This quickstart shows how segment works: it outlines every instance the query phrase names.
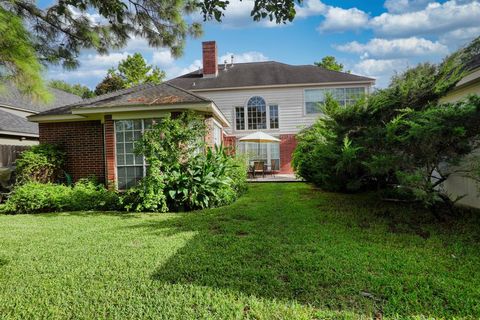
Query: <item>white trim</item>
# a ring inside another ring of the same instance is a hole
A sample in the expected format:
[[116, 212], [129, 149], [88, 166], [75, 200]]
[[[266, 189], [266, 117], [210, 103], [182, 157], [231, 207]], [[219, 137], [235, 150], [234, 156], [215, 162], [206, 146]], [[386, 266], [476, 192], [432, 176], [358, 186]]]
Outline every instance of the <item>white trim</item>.
[[38, 122], [36, 123], [45, 122], [61, 122], [72, 121], [87, 120], [91, 120], [89, 119], [88, 119], [84, 116], [69, 114], [66, 114], [62, 115], [32, 115], [27, 117], [27, 120], [31, 122]]
[[34, 111], [27, 109], [22, 108], [9, 105], [5, 104], [0, 104], [0, 107], [4, 107], [10, 109], [20, 111], [34, 115], [35, 114], [37, 114], [41, 111]]
[[132, 114], [132, 112], [118, 113], [113, 113], [112, 116], [112, 120], [129, 120], [148, 119], [163, 118], [170, 114], [170, 112], [164, 111], [157, 111], [153, 112], [141, 112]]
[[[112, 114], [112, 118], [117, 117], [125, 117], [122, 119], [133, 119], [131, 115], [132, 113], [145, 112], [172, 112], [178, 110], [184, 110], [189, 109], [209, 113], [213, 113], [214, 116], [222, 122], [222, 127], [230, 127], [230, 124], [219, 108], [215, 104], [214, 102], [204, 102], [206, 103], [184, 104], [160, 105], [151, 106], [149, 105], [134, 105], [124, 106], [102, 107], [79, 107], [71, 110], [71, 114], [59, 115], [33, 115], [26, 118], [32, 122], [61, 122], [87, 120], [99, 120], [93, 118], [89, 115]], [[151, 116], [142, 115], [138, 117], [142, 119], [147, 118], [153, 118], [157, 116], [155, 114]], [[122, 113], [122, 115], [115, 116], [115, 113]]]
[[318, 87], [318, 86], [325, 87], [329, 87], [343, 85], [354, 85], [352, 86], [359, 85], [370, 86], [375, 84], [376, 80], [375, 79], [371, 80], [359, 81], [337, 82], [317, 83], [311, 83], [289, 84], [267, 85], [250, 86], [234, 87], [213, 88], [203, 89], [186, 89], [193, 92], [221, 91], [236, 90], [266, 89], [269, 88], [278, 88], [301, 87], [309, 87], [313, 86]]
[[40, 136], [37, 134], [26, 133], [11, 131], [0, 131], [0, 135], [6, 135], [19, 136], [30, 137], [37, 138]]
[[200, 111], [209, 111], [209, 109], [211, 102], [207, 103], [189, 104], [167, 105], [131, 105], [123, 106], [101, 107], [79, 107], [72, 110], [72, 114], [75, 115], [92, 114], [105, 113], [109, 114], [119, 112], [127, 112], [150, 111], [168, 110], [170, 111], [188, 109], [192, 108], [192, 109]]

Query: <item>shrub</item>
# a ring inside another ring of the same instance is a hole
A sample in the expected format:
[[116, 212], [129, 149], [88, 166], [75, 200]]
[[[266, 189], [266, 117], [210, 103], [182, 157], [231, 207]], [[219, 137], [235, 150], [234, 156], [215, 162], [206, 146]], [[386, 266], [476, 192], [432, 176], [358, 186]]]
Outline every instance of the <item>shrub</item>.
[[73, 187], [58, 184], [49, 183], [29, 182], [17, 186], [0, 211], [8, 214], [53, 212], [66, 211], [89, 210], [114, 210], [119, 208], [119, 199], [116, 193], [106, 190], [103, 186], [95, 184], [93, 181], [85, 180], [77, 182]]
[[66, 186], [49, 183], [29, 182], [17, 186], [3, 207], [2, 211], [9, 214], [28, 213], [33, 213], [50, 212], [66, 210], [67, 202], [71, 195], [71, 188]]
[[[180, 166], [178, 170], [170, 172], [165, 187], [165, 194], [167, 195], [169, 206], [172, 210], [192, 210], [218, 206], [232, 203], [237, 197], [238, 192], [236, 188], [243, 188], [239, 183], [239, 178], [235, 181], [232, 179], [236, 173], [235, 168], [230, 156], [226, 154], [224, 149], [220, 147], [208, 148], [205, 154], [200, 154]], [[245, 177], [246, 170], [242, 173]]]
[[[475, 166], [456, 167], [460, 160], [464, 160], [480, 143], [480, 98], [473, 96], [456, 103], [439, 103], [440, 98], [462, 78], [470, 58], [480, 50], [480, 38], [476, 38], [469, 47], [460, 50], [444, 60], [440, 65], [422, 64], [394, 77], [389, 87], [375, 92], [367, 100], [341, 108], [330, 97], [322, 108], [325, 114], [314, 125], [298, 135], [298, 145], [294, 154], [293, 163], [297, 174], [326, 190], [349, 191], [390, 188], [389, 192], [383, 192], [391, 197], [395, 192], [403, 199], [408, 198], [422, 202], [427, 207], [434, 208], [441, 201], [451, 206], [448, 195], [443, 192], [442, 183], [452, 174], [457, 174], [480, 180], [480, 173]], [[480, 157], [471, 156], [474, 160], [471, 164], [479, 163]]]
[[231, 186], [235, 192], [237, 197], [238, 197], [247, 191], [247, 178], [246, 173], [248, 170], [248, 164], [247, 166], [248, 161], [246, 156], [242, 155], [232, 155], [227, 157], [229, 164], [227, 173], [231, 180]]
[[91, 179], [80, 179], [74, 186], [71, 191], [71, 198], [68, 202], [68, 206], [69, 210], [116, 210], [120, 208], [119, 198], [117, 193], [107, 190], [104, 186]]
[[57, 181], [65, 161], [65, 153], [55, 146], [48, 144], [39, 144], [41, 145], [34, 146], [22, 152], [16, 162], [17, 183], [35, 182], [44, 183]]

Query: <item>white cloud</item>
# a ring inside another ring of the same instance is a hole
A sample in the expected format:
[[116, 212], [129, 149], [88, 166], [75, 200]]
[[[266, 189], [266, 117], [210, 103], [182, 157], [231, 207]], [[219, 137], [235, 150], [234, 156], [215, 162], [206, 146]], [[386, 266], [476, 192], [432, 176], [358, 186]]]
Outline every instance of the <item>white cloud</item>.
[[439, 34], [462, 28], [473, 27], [477, 27], [480, 20], [480, 4], [477, 0], [466, 3], [451, 0], [442, 4], [435, 2], [429, 3], [425, 9], [419, 11], [396, 14], [390, 13], [384, 13], [370, 20], [369, 26], [378, 34], [390, 37], [400, 37], [417, 36], [421, 34]]
[[443, 55], [448, 54], [448, 48], [444, 44], [437, 42], [433, 42], [424, 38], [411, 37], [391, 40], [375, 38], [364, 44], [355, 41], [342, 45], [335, 46], [336, 49], [343, 52], [355, 53], [359, 54], [364, 58], [394, 58], [418, 56]]
[[158, 50], [153, 52], [152, 57], [152, 63], [162, 66], [166, 66], [171, 64], [175, 61], [169, 49], [160, 49]]
[[298, 4], [295, 9], [296, 9], [296, 14], [295, 18], [304, 18], [312, 16], [321, 15], [322, 15], [327, 12], [328, 6], [319, 0], [305, 0], [300, 7]]
[[328, 7], [327, 11], [325, 14], [325, 19], [317, 29], [321, 32], [340, 32], [348, 30], [352, 30], [364, 28], [367, 26], [369, 17], [368, 14], [363, 11], [356, 8], [345, 9], [337, 7]]
[[384, 4], [384, 6], [389, 12], [394, 13], [400, 13], [416, 11], [423, 9], [424, 9], [431, 0], [386, 0]]
[[132, 54], [128, 52], [112, 52], [106, 55], [96, 54], [88, 54], [81, 57], [80, 62], [81, 66], [89, 68], [96, 67], [103, 67], [107, 69], [116, 66], [121, 60], [126, 59], [128, 55]]
[[352, 69], [352, 73], [372, 77], [377, 79], [376, 86], [379, 87], [387, 87], [390, 77], [396, 72], [401, 72], [409, 67], [409, 63], [407, 59], [365, 59], [356, 64]]
[[254, 0], [230, 0], [226, 10], [224, 12], [221, 23], [216, 22], [214, 21], [209, 23], [216, 24], [223, 28], [241, 28], [258, 27], [256, 26], [265, 27], [279, 27], [287, 25], [285, 24], [278, 24], [274, 21], [271, 21], [267, 18], [263, 19], [260, 21], [254, 21], [251, 12], [254, 7]]
[[219, 64], [224, 63], [225, 59], [229, 64], [231, 61], [231, 57], [233, 54], [234, 58], [234, 63], [258, 62], [263, 61], [267, 61], [268, 57], [263, 54], [263, 53], [255, 51], [249, 51], [251, 52], [237, 53], [233, 53], [229, 52], [219, 57]]
[[451, 49], [455, 50], [459, 47], [469, 43], [471, 41], [480, 35], [480, 26], [475, 27], [465, 28], [454, 30], [444, 33], [439, 37], [439, 41], [449, 46]]

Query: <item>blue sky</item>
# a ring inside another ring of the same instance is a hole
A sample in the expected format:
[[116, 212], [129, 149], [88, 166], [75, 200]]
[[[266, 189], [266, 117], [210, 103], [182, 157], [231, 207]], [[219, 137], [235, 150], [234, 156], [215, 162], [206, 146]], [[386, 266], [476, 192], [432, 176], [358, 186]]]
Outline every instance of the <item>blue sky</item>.
[[81, 67], [72, 71], [66, 71], [56, 67], [48, 68], [47, 77], [54, 79], [62, 79], [72, 83], [81, 83], [92, 88], [105, 76], [107, 69], [118, 64], [120, 60], [135, 52], [141, 52], [149, 63], [157, 65], [167, 72], [168, 79], [197, 69], [201, 66], [201, 41], [216, 40], [221, 60], [233, 54], [236, 62], [246, 62], [268, 60], [273, 60], [290, 64], [311, 64], [326, 55], [333, 55], [354, 73], [377, 78], [377, 86], [384, 87], [392, 75], [420, 62], [438, 62], [444, 56], [480, 35], [480, 0], [451, 0], [445, 1], [417, 0], [371, 0], [365, 1], [341, 0], [304, 0], [303, 4], [297, 7], [297, 16], [293, 22], [286, 25], [277, 25], [268, 21], [253, 22], [249, 15], [254, 0], [231, 0], [222, 23], [208, 22], [204, 24], [204, 35], [198, 39], [188, 38], [184, 55], [178, 59], [173, 59], [168, 50], [160, 48], [149, 48], [143, 39], [132, 39], [126, 47], [103, 56], [91, 51], [82, 52], [80, 58]]

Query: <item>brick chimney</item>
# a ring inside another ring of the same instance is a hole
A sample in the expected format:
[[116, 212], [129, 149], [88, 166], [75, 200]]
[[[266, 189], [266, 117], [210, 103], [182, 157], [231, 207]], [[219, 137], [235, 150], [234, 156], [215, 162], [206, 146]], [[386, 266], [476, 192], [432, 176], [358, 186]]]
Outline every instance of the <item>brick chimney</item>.
[[202, 43], [203, 65], [203, 77], [216, 77], [218, 74], [218, 63], [217, 59], [218, 59], [216, 41], [207, 41]]

